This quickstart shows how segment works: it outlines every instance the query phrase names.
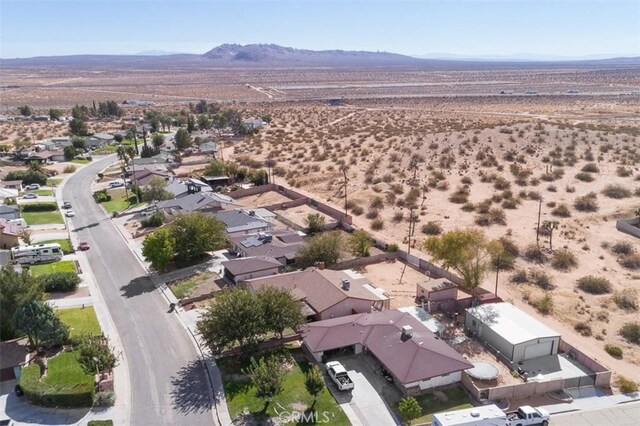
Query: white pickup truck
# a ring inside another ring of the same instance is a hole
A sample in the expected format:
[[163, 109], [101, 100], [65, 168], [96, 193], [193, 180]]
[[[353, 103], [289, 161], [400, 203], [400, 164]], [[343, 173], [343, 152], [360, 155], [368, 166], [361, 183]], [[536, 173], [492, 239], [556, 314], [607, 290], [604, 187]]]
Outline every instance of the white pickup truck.
[[550, 415], [545, 409], [528, 406], [520, 407], [517, 411], [506, 413], [495, 405], [487, 405], [468, 409], [434, 414], [432, 420], [432, 426], [528, 426], [538, 425], [547, 426], [549, 423]]
[[339, 390], [344, 391], [349, 391], [354, 388], [354, 384], [343, 365], [338, 361], [331, 361], [325, 364], [328, 375], [337, 386]]

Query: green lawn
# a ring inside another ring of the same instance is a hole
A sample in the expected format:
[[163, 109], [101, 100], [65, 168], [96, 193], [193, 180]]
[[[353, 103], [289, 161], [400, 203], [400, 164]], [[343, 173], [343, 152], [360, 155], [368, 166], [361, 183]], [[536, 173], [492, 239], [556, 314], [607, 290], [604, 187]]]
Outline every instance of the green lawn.
[[62, 182], [62, 178], [48, 178], [46, 183], [48, 187], [49, 186], [57, 186]]
[[123, 211], [129, 208], [137, 206], [136, 199], [135, 195], [130, 194], [128, 202], [124, 196], [116, 197], [112, 193], [112, 200], [101, 203], [104, 208], [110, 213]]
[[[453, 411], [472, 407], [471, 401], [463, 388], [459, 386], [457, 387], [448, 388], [442, 391], [447, 397], [448, 401], [442, 401], [435, 398], [433, 394], [428, 394], [416, 397], [417, 400], [423, 408], [423, 415], [420, 417], [412, 421], [413, 424], [418, 424], [431, 422], [433, 413]], [[393, 406], [397, 412], [397, 402]]]
[[90, 306], [84, 308], [56, 309], [57, 314], [64, 323], [69, 326], [70, 338], [73, 339], [86, 335], [101, 335], [101, 330], [94, 308]]
[[54, 193], [52, 189], [37, 189], [39, 190], [30, 191], [28, 192], [33, 192], [40, 196], [54, 196]]
[[[264, 405], [264, 400], [255, 396], [255, 389], [250, 383], [249, 379], [240, 373], [247, 367], [248, 362], [241, 363], [236, 357], [220, 359], [218, 364], [222, 371], [223, 383], [230, 415], [234, 419], [245, 411], [252, 413], [257, 419], [258, 424], [266, 423], [262, 412]], [[272, 399], [265, 416], [278, 417], [273, 408], [283, 407], [279, 411], [294, 411], [303, 412], [313, 404], [313, 399], [305, 388], [304, 381], [305, 377], [304, 373], [310, 365], [305, 361], [301, 362], [292, 362], [290, 349], [283, 349], [284, 354], [289, 358], [289, 370], [284, 381], [282, 393]], [[348, 419], [326, 387], [318, 397], [314, 410], [321, 420], [325, 411], [329, 417], [331, 425], [350, 425]]]
[[28, 225], [56, 224], [60, 224], [64, 223], [64, 221], [60, 212], [56, 210], [57, 211], [41, 212], [21, 212], [22, 217]]
[[85, 373], [77, 360], [78, 353], [75, 351], [71, 351], [67, 352], [63, 352], [48, 360], [47, 377], [43, 380], [46, 384], [67, 386], [79, 383], [86, 383], [93, 385], [94, 381], [94, 377]]
[[116, 146], [108, 145], [101, 148], [94, 150], [93, 153], [94, 155], [109, 154], [116, 152], [118, 147]]
[[81, 159], [77, 158], [70, 161], [73, 163], [82, 164], [87, 164], [91, 162], [91, 160], [85, 159]]
[[29, 267], [32, 275], [37, 276], [48, 274], [55, 272], [77, 272], [73, 261], [59, 261], [50, 263], [33, 265]]
[[70, 240], [68, 239], [56, 239], [54, 240], [49, 240], [36, 243], [39, 244], [47, 244], [56, 243], [60, 244], [61, 248], [65, 255], [71, 253], [71, 249], [72, 249]]

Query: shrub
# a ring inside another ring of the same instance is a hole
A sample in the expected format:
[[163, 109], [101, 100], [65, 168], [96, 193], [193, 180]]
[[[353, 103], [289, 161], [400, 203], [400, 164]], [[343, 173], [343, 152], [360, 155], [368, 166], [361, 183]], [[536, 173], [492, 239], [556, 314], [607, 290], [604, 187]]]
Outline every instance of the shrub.
[[32, 184], [34, 183], [42, 185], [46, 185], [47, 177], [44, 173], [31, 170], [23, 170], [21, 171], [13, 171], [8, 173], [4, 178], [5, 181], [18, 180], [22, 180], [24, 185]]
[[532, 304], [540, 313], [544, 314], [548, 314], [552, 312], [554, 307], [554, 303], [551, 295], [549, 292], [545, 292], [545, 295], [541, 298], [537, 300]]
[[637, 253], [633, 253], [624, 256], [619, 259], [619, 263], [625, 268], [627, 269], [634, 270], [640, 269], [640, 255], [636, 254]]
[[141, 225], [141, 227], [156, 227], [161, 226], [164, 222], [164, 214], [160, 211], [156, 211], [158, 212], [155, 212], [151, 215], [146, 218], [145, 218], [140, 221]]
[[526, 270], [517, 270], [511, 277], [511, 281], [515, 283], [524, 283], [528, 282], [528, 276]]
[[581, 170], [582, 172], [593, 173], [599, 173], [600, 170], [599, 170], [598, 166], [594, 163], [589, 163], [584, 166], [583, 166]]
[[622, 376], [618, 376], [617, 383], [620, 388], [621, 393], [633, 393], [638, 392], [639, 388], [637, 383], [632, 380], [626, 378]]
[[616, 243], [611, 247], [611, 251], [616, 254], [621, 255], [628, 255], [634, 252], [633, 247], [630, 243], [621, 241]]
[[371, 201], [370, 206], [372, 209], [380, 209], [384, 207], [384, 202], [383, 198], [379, 196], [375, 196]]
[[388, 244], [386, 248], [387, 252], [395, 252], [399, 250], [399, 248], [397, 244], [393, 243], [389, 244]]
[[589, 324], [588, 324], [584, 322], [578, 322], [578, 323], [574, 325], [574, 329], [578, 332], [583, 336], [587, 337], [592, 335], [592, 330]]
[[45, 212], [56, 211], [58, 208], [55, 203], [30, 203], [22, 205], [22, 211], [27, 212]]
[[372, 220], [371, 225], [371, 229], [376, 230], [380, 230], [384, 228], [384, 221], [381, 219], [380, 218]]
[[545, 272], [541, 270], [534, 270], [529, 273], [529, 281], [539, 287], [546, 290], [553, 288], [551, 277]]
[[621, 348], [619, 346], [610, 344], [606, 344], [604, 348], [606, 352], [610, 355], [615, 358], [620, 359], [623, 357], [623, 352]]
[[546, 254], [539, 248], [536, 245], [532, 244], [526, 247], [523, 255], [526, 260], [530, 262], [538, 263], [543, 264], [547, 262], [548, 258]]
[[475, 210], [475, 206], [473, 203], [467, 202], [460, 209], [466, 212], [470, 212]]
[[560, 204], [551, 211], [552, 215], [565, 218], [571, 216], [571, 213], [569, 209], [566, 205], [567, 204]]
[[614, 199], [618, 199], [627, 198], [631, 196], [632, 192], [624, 187], [620, 185], [616, 184], [611, 184], [606, 186], [602, 192], [607, 197]]
[[551, 261], [551, 266], [556, 269], [563, 271], [567, 271], [577, 266], [578, 262], [575, 256], [572, 252], [567, 249], [562, 249], [555, 252]]
[[105, 189], [94, 192], [93, 196], [96, 202], [99, 203], [105, 202], [107, 201], [111, 201], [112, 197], [111, 196], [106, 189]]
[[609, 293], [612, 291], [612, 286], [609, 280], [603, 277], [589, 275], [581, 278], [577, 281], [577, 287], [581, 290], [588, 293], [597, 295]]
[[354, 205], [351, 209], [351, 213], [356, 216], [359, 216], [363, 214], [364, 212], [364, 208], [358, 205]]
[[366, 218], [371, 219], [376, 219], [379, 215], [379, 211], [376, 209], [371, 209], [367, 212], [366, 217]]
[[427, 222], [427, 224], [423, 225], [421, 229], [422, 233], [426, 234], [427, 235], [438, 235], [442, 233], [442, 229], [440, 225], [433, 221], [429, 221], [431, 222]]
[[589, 193], [589, 194], [576, 198], [574, 202], [574, 206], [577, 210], [585, 212], [594, 212], [598, 210], [597, 195], [593, 192]]
[[634, 311], [638, 310], [638, 295], [637, 290], [629, 288], [622, 290], [614, 293], [613, 298], [614, 303], [621, 309], [630, 311]]
[[96, 406], [111, 406], [115, 405], [116, 395], [112, 392], [100, 392], [96, 394], [95, 403]]
[[583, 172], [581, 172], [575, 175], [576, 179], [577, 179], [584, 182], [593, 182], [595, 179], [591, 174]]
[[640, 322], [629, 322], [624, 324], [621, 328], [619, 332], [622, 337], [631, 343], [638, 344], [640, 345]]
[[65, 166], [63, 170], [63, 173], [74, 173], [76, 170], [76, 166], [70, 165], [66, 166]]
[[519, 248], [514, 241], [507, 237], [501, 237], [499, 240], [502, 245], [503, 250], [511, 257], [515, 258], [519, 256], [520, 254], [520, 250]]
[[54, 273], [43, 275], [38, 278], [45, 292], [62, 292], [75, 291], [77, 288], [81, 280], [77, 273], [71, 272], [54, 272]]

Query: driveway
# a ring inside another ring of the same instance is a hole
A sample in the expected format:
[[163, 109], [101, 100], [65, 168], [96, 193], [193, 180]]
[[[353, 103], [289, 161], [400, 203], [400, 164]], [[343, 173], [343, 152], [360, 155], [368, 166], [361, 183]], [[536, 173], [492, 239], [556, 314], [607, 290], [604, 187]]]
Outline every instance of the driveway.
[[354, 383], [354, 388], [351, 393], [338, 391], [333, 382], [329, 383], [328, 388], [353, 425], [395, 426], [399, 424], [391, 413], [381, 395], [388, 399], [400, 399], [400, 393], [394, 385], [390, 384], [381, 376], [375, 373], [372, 359], [364, 354], [334, 358], [341, 362], [347, 370], [350, 377]]

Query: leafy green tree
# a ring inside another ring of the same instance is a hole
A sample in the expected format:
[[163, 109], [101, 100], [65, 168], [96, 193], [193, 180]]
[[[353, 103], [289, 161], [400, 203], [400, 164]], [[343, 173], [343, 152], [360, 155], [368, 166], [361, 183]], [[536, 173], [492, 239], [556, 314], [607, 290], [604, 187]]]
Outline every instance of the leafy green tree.
[[281, 360], [277, 356], [262, 357], [257, 360], [252, 357], [250, 366], [243, 372], [250, 377], [252, 385], [255, 387], [257, 397], [265, 399], [265, 405], [262, 412], [266, 412], [271, 399], [282, 392], [283, 388], [283, 383], [286, 375], [286, 371], [282, 364]]
[[35, 171], [31, 170], [22, 170], [18, 171], [13, 171], [6, 174], [4, 178], [5, 181], [10, 180], [22, 180], [24, 185], [35, 183], [42, 185], [45, 185], [47, 180], [47, 175], [42, 172]]
[[350, 248], [352, 253], [356, 256], [361, 257], [366, 257], [370, 256], [370, 248], [374, 245], [373, 241], [368, 233], [364, 230], [356, 230], [349, 236], [348, 240], [348, 244]]
[[258, 186], [266, 184], [268, 180], [268, 174], [265, 170], [261, 169], [256, 169], [258, 170], [252, 170], [248, 173], [248, 177], [249, 181], [253, 183], [254, 185]]
[[313, 234], [318, 233], [323, 231], [325, 226], [325, 218], [322, 214], [318, 213], [311, 213], [306, 216], [305, 221], [307, 225], [308, 233]]
[[178, 151], [182, 151], [192, 146], [192, 142], [190, 132], [183, 128], [181, 128], [176, 132], [175, 137], [175, 146]]
[[164, 178], [158, 177], [153, 177], [143, 191], [143, 195], [142, 199], [145, 201], [164, 200], [173, 199], [174, 195], [170, 192], [166, 190], [167, 183]]
[[187, 119], [187, 129], [188, 133], [192, 133], [195, 130], [196, 126], [196, 121], [194, 116], [189, 115]]
[[13, 142], [13, 144], [16, 150], [20, 150], [20, 149], [29, 147], [31, 145], [31, 141], [27, 138], [23, 139], [18, 139]]
[[82, 120], [77, 118], [73, 118], [69, 123], [69, 127], [70, 131], [73, 135], [81, 136], [85, 136], [88, 135], [88, 129], [86, 123]]
[[117, 359], [112, 349], [109, 345], [108, 337], [88, 335], [83, 337], [78, 347], [79, 354], [78, 361], [87, 374], [93, 374], [107, 372], [113, 369], [117, 364]]
[[209, 163], [205, 169], [204, 174], [208, 176], [228, 176], [228, 168], [227, 164], [216, 160], [214, 160]]
[[212, 352], [216, 353], [235, 345], [242, 347], [248, 342], [254, 342], [264, 329], [262, 313], [260, 307], [260, 303], [255, 293], [247, 289], [239, 287], [233, 287], [219, 293], [203, 314], [197, 324], [198, 331]]
[[194, 105], [192, 109], [195, 113], [199, 114], [203, 114], [207, 112], [208, 110], [207, 105], [207, 101], [205, 100], [201, 100], [196, 104]]
[[72, 145], [75, 149], [79, 150], [86, 151], [87, 148], [85, 139], [84, 139], [80, 137], [73, 137], [72, 140]]
[[294, 329], [305, 321], [301, 311], [301, 304], [292, 295], [289, 291], [281, 288], [271, 286], [267, 286], [262, 288], [256, 293], [261, 306], [263, 320], [266, 331], [270, 331], [278, 334], [281, 339], [283, 336], [284, 330], [288, 328]]
[[35, 172], [44, 173], [44, 169], [39, 161], [30, 161], [28, 165], [29, 167], [29, 171]]
[[140, 152], [140, 157], [143, 158], [148, 158], [152, 157], [158, 153], [156, 149], [152, 147], [147, 145], [145, 141], [145, 143]]
[[325, 387], [323, 375], [318, 366], [319, 365], [313, 364], [307, 371], [305, 374], [305, 387], [307, 391], [313, 398], [313, 403], [312, 407], [315, 406], [316, 401], [318, 396], [322, 391]]
[[56, 120], [62, 116], [62, 111], [58, 109], [54, 108], [50, 108], [49, 112], [49, 116], [51, 120]]
[[66, 146], [63, 151], [64, 153], [64, 157], [66, 161], [70, 161], [74, 159], [76, 157], [77, 153], [76, 147], [75, 149], [74, 146]]
[[490, 242], [482, 231], [475, 229], [467, 230], [453, 230], [442, 235], [428, 238], [424, 244], [425, 249], [431, 254], [434, 260], [442, 262], [445, 268], [451, 268], [461, 276], [463, 281], [463, 287], [474, 295], [477, 288], [485, 277], [490, 267], [492, 258], [502, 251], [502, 244], [496, 240]]
[[22, 228], [17, 234], [20, 239], [27, 245], [31, 245], [32, 241], [32, 230], [27, 228]]
[[165, 140], [164, 135], [163, 135], [159, 133], [154, 133], [152, 139], [152, 144], [154, 148], [159, 149], [165, 142]]
[[203, 130], [209, 129], [211, 125], [211, 121], [207, 115], [203, 114], [199, 116], [198, 117], [197, 121], [198, 129]]
[[146, 260], [150, 262], [153, 269], [159, 271], [163, 271], [174, 256], [175, 242], [168, 228], [161, 228], [152, 233], [144, 239], [142, 253]]
[[77, 104], [72, 108], [71, 113], [72, 117], [75, 119], [81, 120], [85, 120], [90, 117], [90, 112], [87, 106], [83, 105], [79, 105]]
[[319, 262], [323, 262], [328, 266], [339, 262], [343, 254], [343, 242], [341, 233], [338, 231], [333, 231], [311, 236], [306, 241], [307, 245], [298, 252], [297, 262], [301, 267], [311, 266]]
[[32, 108], [27, 105], [25, 105], [18, 108], [20, 115], [25, 116], [27, 117], [32, 115], [33, 113]]
[[398, 410], [402, 418], [406, 423], [410, 425], [412, 420], [416, 419], [422, 415], [422, 408], [418, 402], [414, 397], [405, 397], [398, 402]]
[[119, 134], [115, 134], [114, 137], [115, 142], [120, 143], [122, 143], [124, 139], [122, 135], [118, 133]]
[[185, 261], [200, 257], [209, 251], [217, 250], [224, 247], [226, 243], [225, 224], [213, 217], [207, 216], [199, 212], [185, 214], [179, 214], [170, 226], [170, 231], [175, 243], [174, 251], [177, 259]]
[[13, 324], [14, 328], [25, 333], [29, 341], [29, 346], [35, 350], [38, 350], [42, 348], [58, 346], [66, 342], [69, 336], [68, 328], [59, 318], [48, 304], [41, 300], [33, 300], [19, 307], [16, 311], [13, 318]]
[[34, 277], [25, 269], [21, 272], [17, 272], [10, 263], [0, 269], [0, 340], [3, 341], [12, 339], [21, 336], [14, 328], [12, 322], [15, 313], [20, 306], [27, 304], [35, 300], [42, 300], [44, 293], [39, 281]]
[[122, 116], [123, 112], [122, 108], [118, 104], [115, 100], [110, 100], [105, 102], [100, 102], [98, 106], [98, 114], [102, 117], [118, 117]]

